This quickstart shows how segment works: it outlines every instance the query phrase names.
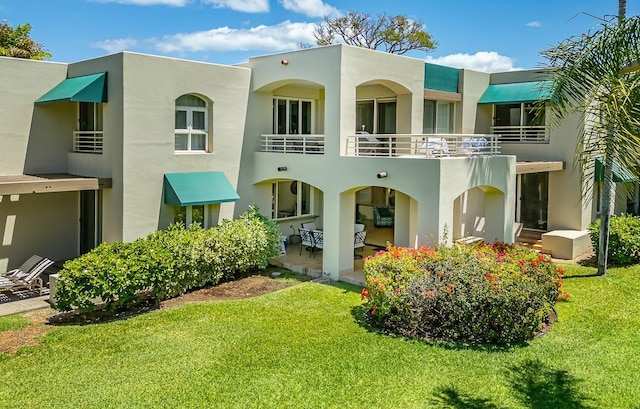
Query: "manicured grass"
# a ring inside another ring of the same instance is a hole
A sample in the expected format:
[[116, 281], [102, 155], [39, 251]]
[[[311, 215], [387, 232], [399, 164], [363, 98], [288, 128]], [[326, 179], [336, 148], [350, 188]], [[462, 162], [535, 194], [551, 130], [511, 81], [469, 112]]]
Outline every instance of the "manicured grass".
[[[127, 320], [93, 325], [60, 327], [45, 337], [41, 346], [23, 348], [15, 355], [0, 359], [0, 403], [7, 408], [53, 407], [194, 408], [519, 408], [632, 408], [640, 403], [640, 306], [637, 295], [640, 290], [640, 267], [610, 270], [607, 277], [568, 278], [564, 283], [572, 298], [557, 306], [560, 319], [549, 333], [523, 346], [508, 348], [475, 348], [458, 345], [437, 345], [379, 334], [362, 325], [359, 288], [348, 286], [329, 286], [308, 282], [271, 294], [246, 300], [185, 305], [171, 310], [157, 311]], [[594, 275], [595, 269], [568, 267], [569, 275]]]
[[23, 316], [18, 314], [13, 315], [5, 316], [0, 317], [0, 331], [14, 330], [18, 330], [27, 327], [29, 323], [28, 319]]

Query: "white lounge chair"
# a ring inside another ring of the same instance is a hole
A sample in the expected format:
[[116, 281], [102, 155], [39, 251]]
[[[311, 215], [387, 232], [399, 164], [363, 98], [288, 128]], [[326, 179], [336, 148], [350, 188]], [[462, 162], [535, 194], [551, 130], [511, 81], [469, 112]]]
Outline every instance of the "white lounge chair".
[[28, 271], [20, 270], [20, 272], [15, 272], [11, 275], [6, 275], [0, 278], [0, 291], [12, 291], [26, 289], [31, 290], [38, 287], [41, 295], [44, 287], [43, 280], [39, 277], [44, 271], [54, 263], [54, 261], [47, 258], [43, 258], [30, 268]]
[[44, 257], [37, 255], [33, 255], [27, 259], [24, 263], [17, 268], [8, 271], [4, 273], [2, 273], [2, 277], [9, 278], [19, 278], [26, 277], [29, 273], [34, 267], [45, 259]]

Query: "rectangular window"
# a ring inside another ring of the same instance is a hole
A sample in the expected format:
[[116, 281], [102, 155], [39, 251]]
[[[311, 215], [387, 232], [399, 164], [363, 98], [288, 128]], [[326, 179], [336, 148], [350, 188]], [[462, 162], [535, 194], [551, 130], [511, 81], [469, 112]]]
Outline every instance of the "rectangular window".
[[374, 133], [374, 100], [369, 100], [365, 101], [356, 101], [356, 131], [360, 131], [367, 132], [371, 134]]
[[285, 181], [274, 183], [272, 187], [273, 202], [272, 213], [272, 219], [281, 219], [307, 215], [311, 214], [312, 209], [313, 191], [310, 185], [299, 181]]
[[313, 101], [308, 100], [285, 98], [274, 98], [273, 103], [273, 134], [312, 134], [314, 131], [314, 120]]
[[90, 153], [96, 153], [101, 154], [103, 150], [103, 104], [98, 103], [78, 102], [78, 124], [77, 129], [74, 133], [73, 148], [73, 152]]
[[378, 129], [377, 133], [382, 134], [396, 134], [396, 101], [386, 101], [384, 102], [378, 102]]
[[515, 103], [513, 104], [504, 104], [494, 105], [494, 126], [491, 131], [493, 133], [500, 134], [503, 141], [527, 142], [543, 142], [548, 140], [545, 122], [545, 108], [537, 106], [535, 103]]
[[521, 104], [506, 104], [504, 105], [495, 105], [495, 115], [494, 126], [521, 126]]
[[423, 113], [423, 134], [449, 134], [454, 132], [454, 104], [446, 101], [424, 100]]
[[366, 132], [372, 134], [395, 134], [397, 131], [396, 127], [397, 123], [397, 101], [386, 98], [382, 100], [361, 100], [356, 102], [356, 132]]
[[196, 223], [205, 228], [209, 227], [210, 222], [208, 218], [207, 212], [209, 211], [209, 205], [196, 205], [194, 206], [174, 206], [174, 223], [181, 224], [188, 228], [192, 224]]

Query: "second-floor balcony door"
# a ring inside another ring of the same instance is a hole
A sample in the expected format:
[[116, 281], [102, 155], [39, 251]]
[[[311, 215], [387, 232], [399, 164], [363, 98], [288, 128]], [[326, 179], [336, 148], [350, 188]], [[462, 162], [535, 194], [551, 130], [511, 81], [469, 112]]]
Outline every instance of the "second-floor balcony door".
[[395, 100], [382, 101], [370, 100], [362, 100], [356, 102], [356, 131], [363, 131], [376, 134], [395, 134], [396, 130], [397, 104]]
[[275, 98], [273, 107], [274, 111], [273, 116], [273, 134], [313, 134], [315, 126], [313, 111], [313, 101], [299, 99]]

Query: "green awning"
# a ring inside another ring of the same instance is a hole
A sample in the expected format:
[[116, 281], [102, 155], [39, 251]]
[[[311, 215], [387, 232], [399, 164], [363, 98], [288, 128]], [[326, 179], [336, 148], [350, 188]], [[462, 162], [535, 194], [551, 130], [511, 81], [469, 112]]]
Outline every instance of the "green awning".
[[[631, 171], [614, 159], [612, 169], [613, 167], [613, 181], [617, 183], [624, 183], [637, 181], [639, 179]], [[604, 177], [603, 167], [601, 158], [596, 158], [595, 165], [595, 177], [596, 181], [603, 181]]]
[[235, 190], [226, 177], [223, 172], [190, 172], [188, 173], [167, 173], [164, 177], [164, 200], [165, 204], [182, 206], [188, 206], [229, 202], [237, 201], [239, 197]]
[[70, 101], [75, 102], [90, 102], [94, 103], [107, 102], [107, 88], [106, 73], [99, 73], [90, 75], [66, 79], [48, 92], [36, 100], [36, 104]]
[[424, 89], [456, 93], [458, 92], [459, 73], [459, 69], [429, 63], [425, 63], [424, 80]]
[[478, 102], [480, 104], [503, 104], [527, 102], [532, 102], [538, 100], [547, 100], [551, 98], [552, 85], [552, 81], [536, 81], [530, 82], [503, 84], [493, 84], [489, 85]]

